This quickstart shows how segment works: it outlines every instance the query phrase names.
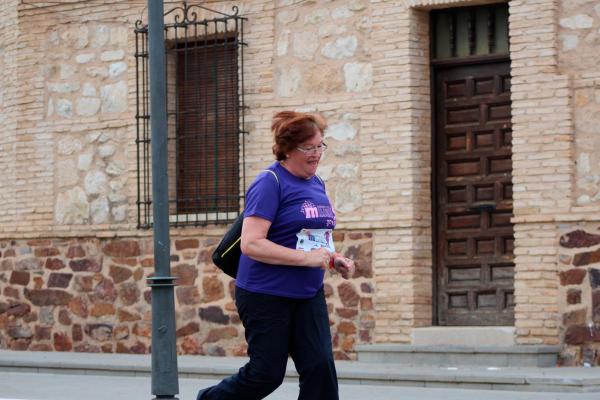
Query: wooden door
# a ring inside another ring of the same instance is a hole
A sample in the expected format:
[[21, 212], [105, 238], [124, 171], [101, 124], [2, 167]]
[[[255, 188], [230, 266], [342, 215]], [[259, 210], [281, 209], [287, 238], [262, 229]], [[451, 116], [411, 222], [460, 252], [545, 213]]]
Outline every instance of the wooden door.
[[434, 211], [434, 218], [436, 253], [434, 257], [436, 265], [437, 318], [440, 325], [514, 325], [513, 279], [514, 275], [513, 251], [512, 194], [510, 71], [508, 61], [487, 64], [438, 68], [435, 72], [435, 100]]

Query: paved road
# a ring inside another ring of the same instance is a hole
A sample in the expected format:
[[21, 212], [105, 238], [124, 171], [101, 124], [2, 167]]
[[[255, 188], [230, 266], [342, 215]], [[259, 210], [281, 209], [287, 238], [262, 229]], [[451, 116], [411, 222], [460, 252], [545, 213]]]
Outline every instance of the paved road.
[[[37, 400], [151, 400], [149, 377], [121, 377], [105, 375], [90, 375], [17, 372], [0, 371], [0, 400], [14, 399]], [[340, 400], [439, 400], [472, 400], [598, 400], [598, 393], [592, 394], [533, 393], [464, 389], [395, 387], [391, 386], [354, 385], [346, 384], [340, 386]], [[198, 389], [213, 384], [215, 380], [180, 379], [180, 400], [194, 400]], [[270, 400], [296, 400], [298, 394], [297, 383], [287, 382], [266, 399]]]

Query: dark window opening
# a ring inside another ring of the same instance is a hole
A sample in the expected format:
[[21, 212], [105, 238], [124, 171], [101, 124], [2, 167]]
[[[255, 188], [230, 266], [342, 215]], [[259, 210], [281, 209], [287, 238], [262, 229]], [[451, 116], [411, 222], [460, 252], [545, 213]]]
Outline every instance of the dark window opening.
[[177, 70], [176, 74], [177, 108], [176, 112], [177, 123], [176, 136], [177, 162], [176, 169], [177, 213], [204, 213], [237, 212], [239, 208], [239, 148], [238, 115], [239, 105], [237, 92], [238, 70], [237, 47], [232, 39], [207, 41], [203, 43], [195, 43], [187, 49], [177, 48]]
[[470, 7], [436, 10], [431, 12], [432, 32], [432, 61], [458, 58], [494, 55], [507, 55], [509, 51], [508, 20], [508, 4], [496, 4], [495, 5]]

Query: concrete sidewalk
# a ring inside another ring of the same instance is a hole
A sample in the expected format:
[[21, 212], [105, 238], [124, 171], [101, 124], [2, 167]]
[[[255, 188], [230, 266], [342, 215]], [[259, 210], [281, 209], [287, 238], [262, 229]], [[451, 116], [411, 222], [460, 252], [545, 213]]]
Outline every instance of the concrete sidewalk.
[[[150, 377], [65, 374], [6, 372], [0, 372], [0, 400], [11, 399], [30, 400], [149, 400], [153, 398], [150, 392]], [[340, 384], [340, 400], [471, 400], [598, 400], [598, 394], [548, 393], [536, 393], [467, 389], [426, 388], [366, 385]], [[194, 400], [199, 389], [214, 384], [217, 380], [183, 378], [179, 380], [180, 392], [178, 398], [182, 400]], [[297, 383], [286, 382], [272, 394], [265, 399], [269, 400], [296, 400], [298, 395]]]
[[[349, 400], [358, 399], [456, 399], [475, 398], [496, 399], [543, 399], [586, 400], [597, 399], [600, 385], [600, 368], [460, 368], [410, 367], [394, 364], [382, 364], [336, 361], [340, 383], [341, 398]], [[150, 399], [150, 355], [0, 351], [0, 399], [78, 399], [83, 397], [87, 400], [104, 399], [125, 400]], [[245, 362], [244, 358], [192, 356], [179, 356], [178, 363], [181, 391], [180, 398], [193, 400], [198, 389], [218, 381], [222, 378], [236, 372]], [[275, 400], [297, 399], [297, 374], [290, 363], [286, 377], [286, 382], [268, 399]]]

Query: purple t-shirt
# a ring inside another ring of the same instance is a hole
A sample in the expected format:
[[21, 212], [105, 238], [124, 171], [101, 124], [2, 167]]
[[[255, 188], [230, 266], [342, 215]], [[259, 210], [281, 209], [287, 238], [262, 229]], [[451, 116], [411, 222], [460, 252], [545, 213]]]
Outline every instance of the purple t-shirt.
[[[271, 172], [261, 172], [247, 190], [244, 217], [255, 216], [272, 221], [267, 237], [272, 242], [290, 248], [308, 251], [312, 248], [325, 247], [333, 249], [332, 231], [336, 222], [335, 214], [326, 193], [323, 182], [317, 177], [306, 179], [296, 177], [276, 162], [267, 168], [277, 173], [277, 179]], [[236, 285], [249, 291], [293, 298], [311, 298], [323, 285], [324, 271], [320, 268], [267, 264], [252, 259], [242, 253], [236, 280]]]

